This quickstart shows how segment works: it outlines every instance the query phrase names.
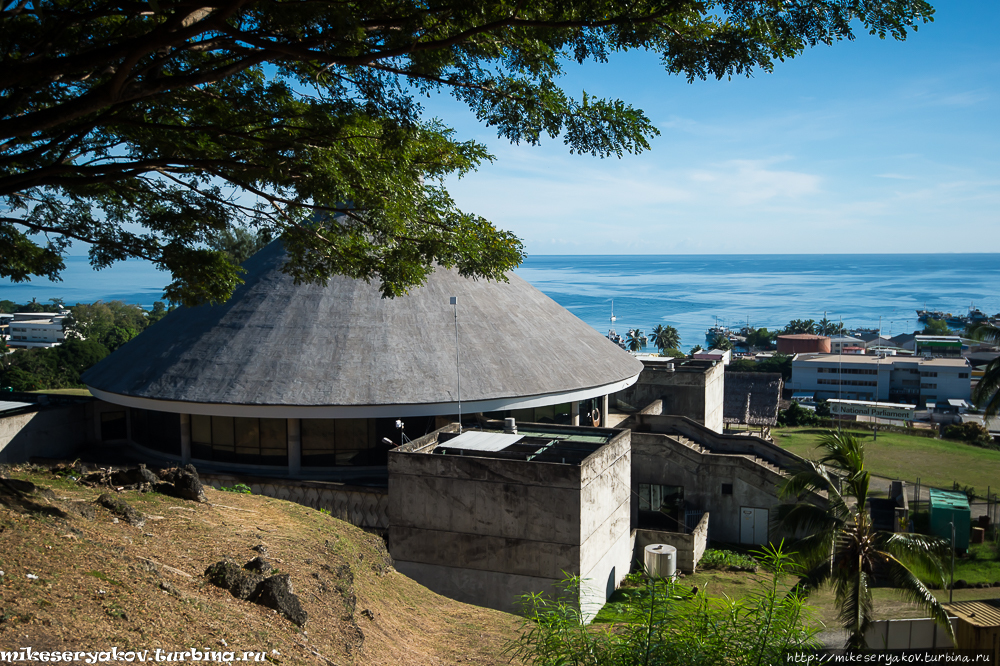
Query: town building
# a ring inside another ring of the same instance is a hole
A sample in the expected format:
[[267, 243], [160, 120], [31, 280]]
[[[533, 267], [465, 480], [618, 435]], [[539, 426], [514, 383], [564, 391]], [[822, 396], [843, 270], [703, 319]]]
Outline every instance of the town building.
[[7, 320], [8, 346], [15, 348], [44, 348], [57, 346], [65, 340], [64, 326], [65, 320], [71, 313], [67, 310], [63, 310], [57, 313], [15, 313]]
[[940, 357], [957, 358], [962, 356], [963, 346], [962, 340], [960, 336], [942, 336], [916, 335], [914, 341], [914, 350], [916, 355]]
[[857, 337], [846, 335], [835, 335], [830, 337], [830, 352], [835, 354], [844, 353], [849, 353], [844, 350], [848, 348], [864, 350], [864, 341]]
[[813, 354], [801, 354], [794, 358], [792, 364], [792, 377], [789, 386], [793, 391], [813, 393], [817, 399], [841, 398], [850, 400], [883, 401], [922, 405], [929, 401], [934, 402], [952, 399], [969, 399], [971, 386], [971, 367], [964, 358], [884, 357], [872, 356]]

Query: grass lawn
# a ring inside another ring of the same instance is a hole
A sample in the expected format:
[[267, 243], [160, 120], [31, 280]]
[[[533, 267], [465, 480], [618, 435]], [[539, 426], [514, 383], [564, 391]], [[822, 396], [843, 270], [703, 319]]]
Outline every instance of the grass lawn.
[[[883, 431], [874, 442], [872, 432], [852, 432], [865, 443], [866, 461], [869, 471], [878, 476], [902, 479], [913, 483], [918, 477], [924, 485], [951, 489], [954, 481], [975, 488], [977, 492], [985, 495], [988, 486], [996, 490], [1000, 485], [1000, 452], [955, 442]], [[777, 444], [805, 458], [818, 458], [817, 444], [820, 438], [830, 430], [814, 428], [774, 428], [772, 434]]]
[[62, 389], [49, 389], [34, 391], [30, 391], [30, 393], [48, 394], [55, 395], [64, 395], [88, 397], [92, 395], [88, 389], [84, 388], [66, 388]]

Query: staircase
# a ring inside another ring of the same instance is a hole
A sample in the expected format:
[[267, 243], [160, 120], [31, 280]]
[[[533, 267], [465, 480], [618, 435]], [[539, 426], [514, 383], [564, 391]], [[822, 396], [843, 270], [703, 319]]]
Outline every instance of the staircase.
[[[787, 477], [788, 473], [776, 465], [762, 458], [751, 454], [729, 453], [719, 453], [716, 455], [727, 455], [739, 457], [749, 460], [756, 464], [761, 466], [781, 477]], [[713, 454], [712, 450], [679, 433], [674, 433], [667, 436], [672, 440], [699, 454]]]

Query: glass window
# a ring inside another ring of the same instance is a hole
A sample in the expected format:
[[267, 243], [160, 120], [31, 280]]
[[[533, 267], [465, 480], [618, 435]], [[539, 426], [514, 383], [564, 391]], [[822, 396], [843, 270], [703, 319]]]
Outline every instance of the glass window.
[[238, 417], [234, 419], [235, 441], [235, 451], [238, 462], [246, 464], [259, 464], [260, 444], [259, 421], [255, 418], [242, 418]]
[[234, 421], [234, 417], [229, 417], [211, 416], [211, 423], [212, 449], [212, 460], [224, 462], [236, 462]]
[[684, 532], [685, 503], [683, 497], [683, 487], [652, 484], [639, 484], [639, 523], [640, 527], [678, 532]]
[[302, 466], [336, 466], [336, 428], [337, 420], [329, 419], [301, 419], [301, 436]]
[[259, 428], [261, 455], [261, 464], [276, 465], [287, 465], [287, 419], [261, 418], [259, 422]]

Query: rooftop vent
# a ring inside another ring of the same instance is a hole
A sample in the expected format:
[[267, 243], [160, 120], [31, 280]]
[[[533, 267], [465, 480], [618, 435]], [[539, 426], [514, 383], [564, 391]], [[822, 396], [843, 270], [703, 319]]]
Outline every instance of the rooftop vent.
[[517, 429], [515, 419], [516, 418], [510, 417], [504, 419], [504, 432], [507, 434], [517, 434]]

